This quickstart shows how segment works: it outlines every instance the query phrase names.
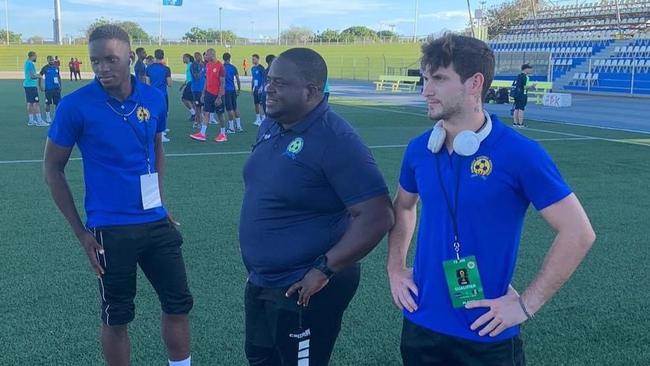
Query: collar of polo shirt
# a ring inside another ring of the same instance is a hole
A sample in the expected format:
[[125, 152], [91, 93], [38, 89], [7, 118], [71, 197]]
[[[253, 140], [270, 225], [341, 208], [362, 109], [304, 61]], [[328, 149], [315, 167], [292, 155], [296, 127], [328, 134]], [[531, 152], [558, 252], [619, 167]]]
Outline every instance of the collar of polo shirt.
[[[297, 133], [302, 133], [305, 131], [317, 120], [327, 111], [329, 106], [326, 100], [324, 98], [318, 105], [301, 120], [286, 130], [289, 131], [293, 131]], [[280, 125], [283, 130], [284, 128], [281, 123], [275, 121]]]
[[[133, 75], [129, 78], [131, 79], [132, 91], [130, 95], [125, 99], [125, 103], [127, 101], [138, 103], [141, 95], [141, 89], [144, 84], [140, 81]], [[95, 78], [93, 82], [94, 89], [96, 97], [102, 102], [117, 101], [117, 99], [111, 96], [106, 92], [97, 78]]]

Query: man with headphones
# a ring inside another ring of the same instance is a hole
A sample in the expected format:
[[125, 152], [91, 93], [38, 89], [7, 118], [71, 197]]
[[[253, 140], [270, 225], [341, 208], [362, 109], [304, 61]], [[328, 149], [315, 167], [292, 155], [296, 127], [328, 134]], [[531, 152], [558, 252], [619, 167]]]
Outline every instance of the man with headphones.
[[[388, 273], [394, 302], [404, 313], [401, 347], [403, 365], [525, 365], [525, 358], [518, 326], [532, 317], [569, 278], [591, 247], [595, 236], [587, 215], [549, 156], [540, 145], [511, 129], [483, 110], [483, 99], [493, 79], [495, 64], [493, 53], [484, 42], [473, 38], [449, 34], [423, 45], [421, 65], [425, 82], [423, 91], [430, 119], [437, 121], [432, 129], [412, 140], [406, 149], [400, 174], [398, 191], [394, 202], [395, 224], [389, 235]], [[557, 234], [539, 274], [520, 296], [511, 285], [526, 211], [531, 202]], [[406, 258], [416, 224], [418, 199], [422, 207], [413, 268], [406, 267]]]

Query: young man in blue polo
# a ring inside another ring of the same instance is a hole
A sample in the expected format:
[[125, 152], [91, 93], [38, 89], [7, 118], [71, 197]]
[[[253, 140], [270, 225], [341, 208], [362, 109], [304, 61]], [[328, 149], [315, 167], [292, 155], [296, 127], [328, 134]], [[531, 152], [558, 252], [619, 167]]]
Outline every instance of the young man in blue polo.
[[142, 82], [146, 82], [146, 68], [145, 61], [147, 54], [144, 48], [140, 47], [135, 50], [137, 60], [134, 65], [134, 74], [138, 80]]
[[251, 92], [253, 96], [254, 107], [255, 109], [256, 119], [253, 124], [257, 126], [261, 125], [264, 118], [264, 108], [262, 100], [265, 88], [266, 72], [263, 66], [259, 62], [259, 54], [252, 54], [251, 81]]
[[[166, 126], [167, 116], [165, 101], [161, 92], [130, 75], [129, 64], [130, 41], [126, 31], [114, 25], [105, 25], [96, 28], [89, 36], [90, 61], [96, 77], [94, 81], [63, 98], [49, 132], [45, 150], [44, 173], [55, 202], [67, 220], [85, 252], [98, 279], [101, 299], [101, 342], [105, 360], [109, 366], [128, 366], [130, 361], [130, 343], [126, 326], [134, 319], [137, 269], [139, 265], [157, 293], [161, 304], [162, 337], [168, 352], [170, 366], [190, 366], [190, 342], [188, 314], [194, 302], [188, 288], [181, 247], [183, 240], [163, 206], [164, 151], [161, 139]], [[75, 143], [81, 152], [84, 167], [86, 226], [82, 223], [64, 172]]]
[[24, 76], [23, 87], [24, 87], [27, 105], [28, 121], [28, 126], [50, 126], [42, 118], [40, 108], [38, 88], [38, 81], [42, 76], [36, 72], [36, 68], [35, 63], [37, 59], [37, 55], [35, 51], [30, 51], [24, 65]]
[[223, 54], [223, 58], [225, 71], [225, 98], [224, 102], [226, 111], [228, 114], [228, 126], [227, 133], [243, 132], [241, 121], [237, 106], [237, 97], [240, 95], [241, 85], [237, 68], [231, 62], [231, 55], [227, 52]]
[[[61, 78], [59, 69], [56, 65], [53, 56], [47, 56], [48, 63], [42, 68], [40, 72], [41, 78], [38, 79], [39, 90], [44, 91], [46, 98], [46, 121], [48, 124], [52, 122], [51, 115], [51, 105], [58, 106], [61, 96]], [[45, 87], [43, 90], [42, 80], [45, 79]]]
[[[161, 91], [165, 99], [167, 113], [169, 110], [169, 105], [168, 88], [172, 86], [171, 71], [169, 67], [164, 64], [164, 52], [161, 48], [154, 51], [154, 63], [150, 65], [146, 68], [146, 83]], [[162, 142], [170, 142], [166, 135], [166, 131], [163, 131], [162, 136]]]
[[[494, 54], [483, 41], [468, 37], [447, 35], [423, 45], [421, 65], [425, 82], [423, 92], [434, 128], [410, 141], [404, 156], [394, 205], [396, 220], [389, 236], [388, 274], [394, 303], [405, 312], [400, 350], [405, 365], [525, 365], [525, 358], [518, 326], [533, 317], [571, 275], [591, 247], [595, 236], [586, 214], [578, 200], [564, 181], [552, 160], [539, 144], [517, 133], [483, 110], [483, 101], [494, 75]], [[511, 286], [526, 211], [531, 202], [557, 234], [539, 274], [521, 295]], [[407, 267], [406, 258], [416, 224], [418, 200], [422, 207], [413, 268]]]
[[327, 365], [340, 329], [343, 314], [356, 291], [360, 278], [359, 261], [373, 249], [393, 224], [393, 215], [386, 185], [369, 150], [351, 126], [330, 109], [323, 95], [323, 86], [327, 76], [327, 67], [322, 57], [315, 51], [303, 48], [295, 48], [284, 52], [275, 60], [270, 70], [266, 87], [268, 116], [258, 131], [257, 139], [243, 172], [245, 187], [240, 222], [240, 243], [243, 260], [249, 274], [245, 292], [246, 333], [245, 352], [250, 365]]

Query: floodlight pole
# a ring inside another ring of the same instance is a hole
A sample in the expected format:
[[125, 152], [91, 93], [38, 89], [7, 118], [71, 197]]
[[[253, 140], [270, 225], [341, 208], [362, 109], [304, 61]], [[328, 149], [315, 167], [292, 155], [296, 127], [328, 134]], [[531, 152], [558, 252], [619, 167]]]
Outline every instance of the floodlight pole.
[[281, 38], [280, 31], [280, 0], [277, 0], [277, 45], [279, 46], [281, 41], [280, 36]]
[[163, 4], [162, 6], [162, 1], [159, 1], [159, 36], [158, 45], [161, 46], [162, 46], [162, 10]]
[[224, 46], [223, 39], [222, 22], [222, 7], [219, 7], [219, 29], [220, 39], [220, 43], [222, 47]]
[[415, 12], [414, 25], [414, 29], [413, 42], [416, 43], [417, 41], [418, 22], [418, 16], [419, 0], [416, 0], [415, 3]]
[[475, 37], [474, 25], [472, 15], [470, 3], [470, 0], [467, 0], [467, 8], [468, 10], [469, 20], [471, 32], [472, 37]]
[[10, 39], [9, 32], [9, 24], [8, 5], [8, 0], [5, 0], [5, 14], [6, 32], [6, 40], [8, 46], [9, 44]]

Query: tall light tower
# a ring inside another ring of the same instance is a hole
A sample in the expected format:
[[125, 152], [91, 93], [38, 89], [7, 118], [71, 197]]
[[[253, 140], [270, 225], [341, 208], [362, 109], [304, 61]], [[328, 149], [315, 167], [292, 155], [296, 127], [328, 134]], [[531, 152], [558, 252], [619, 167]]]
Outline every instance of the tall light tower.
[[63, 40], [61, 20], [61, 9], [60, 0], [54, 0], [54, 5], [55, 15], [53, 23], [53, 27], [54, 43], [61, 45]]

